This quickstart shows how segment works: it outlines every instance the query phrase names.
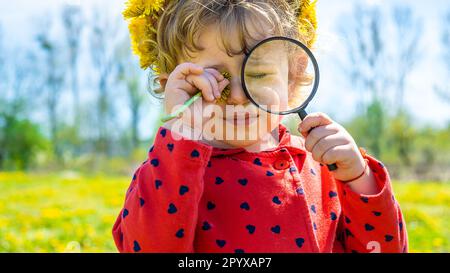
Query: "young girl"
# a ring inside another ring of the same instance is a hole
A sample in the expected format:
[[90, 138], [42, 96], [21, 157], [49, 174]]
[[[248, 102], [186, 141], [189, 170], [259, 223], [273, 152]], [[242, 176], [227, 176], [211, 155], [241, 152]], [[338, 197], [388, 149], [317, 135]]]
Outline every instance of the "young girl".
[[[261, 113], [251, 104], [241, 88], [240, 71], [245, 54], [259, 41], [272, 36], [289, 36], [301, 40], [311, 48], [315, 38], [314, 31], [316, 26], [314, 5], [308, 1], [260, 0], [237, 1], [229, 0], [159, 0], [130, 0], [124, 15], [129, 20], [134, 51], [140, 55], [142, 68], [152, 67], [158, 73], [164, 95], [164, 103], [167, 114], [200, 91], [204, 100], [199, 100], [182, 117], [165, 123], [158, 131], [147, 159], [136, 171], [126, 195], [124, 206], [113, 228], [113, 236], [119, 252], [407, 252], [407, 235], [401, 211], [394, 197], [388, 173], [384, 165], [360, 149], [346, 130], [323, 113], [309, 114], [299, 125], [298, 129], [304, 138], [291, 135], [275, 115]], [[264, 126], [265, 131], [258, 130], [255, 138], [238, 138], [224, 132], [242, 130], [248, 135], [252, 121]], [[222, 111], [213, 115], [198, 114], [209, 105], [217, 105]], [[207, 132], [201, 126], [212, 120], [224, 126]], [[225, 87], [230, 88], [224, 103], [218, 103]], [[242, 110], [230, 112], [228, 106], [245, 106]], [[337, 170], [329, 171], [326, 164], [337, 164]], [[224, 78], [223, 72], [229, 73], [231, 77]], [[201, 122], [193, 122], [200, 115]], [[296, 94], [288, 94], [292, 100]]]

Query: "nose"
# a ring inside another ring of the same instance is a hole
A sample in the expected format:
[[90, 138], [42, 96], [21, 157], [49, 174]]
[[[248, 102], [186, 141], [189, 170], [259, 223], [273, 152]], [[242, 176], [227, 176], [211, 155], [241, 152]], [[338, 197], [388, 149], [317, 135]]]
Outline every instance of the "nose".
[[241, 84], [240, 77], [232, 77], [231, 80], [230, 87], [231, 91], [230, 95], [227, 100], [227, 104], [232, 104], [236, 105], [247, 104], [249, 101], [244, 92]]

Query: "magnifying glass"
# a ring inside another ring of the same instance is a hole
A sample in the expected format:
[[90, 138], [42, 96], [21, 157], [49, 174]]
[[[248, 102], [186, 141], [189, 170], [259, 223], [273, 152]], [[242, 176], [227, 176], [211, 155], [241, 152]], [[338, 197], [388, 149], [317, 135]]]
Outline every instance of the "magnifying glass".
[[[241, 71], [241, 79], [243, 90], [250, 101], [259, 108], [269, 113], [281, 115], [298, 114], [302, 120], [307, 116], [305, 109], [313, 98], [318, 88], [320, 78], [318, 64], [313, 54], [304, 44], [297, 40], [291, 38], [280, 36], [276, 36], [261, 41], [246, 54]], [[337, 164], [329, 164], [328, 169], [332, 171], [337, 169]]]

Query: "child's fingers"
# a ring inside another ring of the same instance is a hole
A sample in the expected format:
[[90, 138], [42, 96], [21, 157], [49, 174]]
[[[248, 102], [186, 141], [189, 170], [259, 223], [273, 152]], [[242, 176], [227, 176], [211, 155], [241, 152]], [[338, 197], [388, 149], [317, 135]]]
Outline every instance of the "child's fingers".
[[210, 82], [211, 86], [212, 86], [213, 94], [215, 98], [219, 98], [220, 96], [220, 94], [217, 80], [216, 79], [213, 75], [207, 72], [205, 72], [205, 75]]
[[335, 134], [339, 132], [339, 129], [334, 123], [323, 126], [320, 126], [313, 129], [305, 138], [305, 146], [306, 150], [311, 152], [313, 148], [316, 144], [319, 141], [323, 138], [327, 136]]
[[188, 93], [188, 94], [192, 96], [198, 93], [198, 88], [194, 85], [193, 85], [189, 82], [185, 80], [180, 80], [178, 84], [177, 85], [177, 89], [181, 90]]
[[348, 145], [339, 145], [334, 147], [330, 149], [322, 155], [321, 163], [328, 165], [337, 163], [341, 161], [341, 159], [346, 158], [351, 158], [353, 155], [351, 144], [346, 144]]
[[[347, 139], [338, 134], [333, 134], [320, 139], [314, 146], [311, 152], [314, 160], [316, 161], [325, 163], [323, 160], [323, 156], [332, 149], [338, 146], [346, 145], [351, 143], [347, 140]], [[334, 163], [336, 162], [332, 162], [330, 164]]]
[[192, 74], [199, 75], [203, 73], [204, 72], [204, 68], [196, 64], [192, 63], [182, 63], [175, 68], [172, 73], [177, 80], [183, 80], [188, 76]]
[[326, 114], [322, 113], [312, 113], [308, 115], [307, 115], [299, 125], [298, 129], [300, 133], [304, 136], [308, 135], [308, 132], [312, 129], [316, 127], [331, 124], [333, 121]]
[[186, 77], [186, 81], [193, 86], [194, 86], [200, 90], [204, 99], [209, 102], [214, 102], [215, 98], [213, 94], [213, 88], [211, 85], [210, 80], [206, 77], [202, 75], [198, 76], [199, 75], [189, 75]]
[[[206, 68], [205, 71], [206, 71], [212, 75], [213, 75], [216, 80], [216, 81], [218, 84], [218, 92], [216, 98], [219, 98], [221, 95], [222, 90], [229, 84], [229, 82], [220, 72], [213, 68]], [[222, 83], [225, 79], [226, 80], [226, 84]]]
[[215, 69], [211, 68], [207, 68], [204, 70], [210, 73], [215, 77], [218, 82], [223, 81], [224, 77], [220, 72]]
[[218, 83], [220, 93], [224, 90], [226, 86], [230, 84], [230, 81], [229, 80], [224, 78], [223, 80]]

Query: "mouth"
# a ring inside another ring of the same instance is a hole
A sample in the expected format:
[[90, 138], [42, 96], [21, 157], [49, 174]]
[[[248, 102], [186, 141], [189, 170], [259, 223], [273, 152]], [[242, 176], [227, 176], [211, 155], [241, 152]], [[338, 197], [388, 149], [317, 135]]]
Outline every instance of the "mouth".
[[239, 113], [234, 113], [222, 118], [227, 122], [236, 125], [249, 125], [256, 121], [259, 117], [259, 114], [255, 113], [243, 112]]

